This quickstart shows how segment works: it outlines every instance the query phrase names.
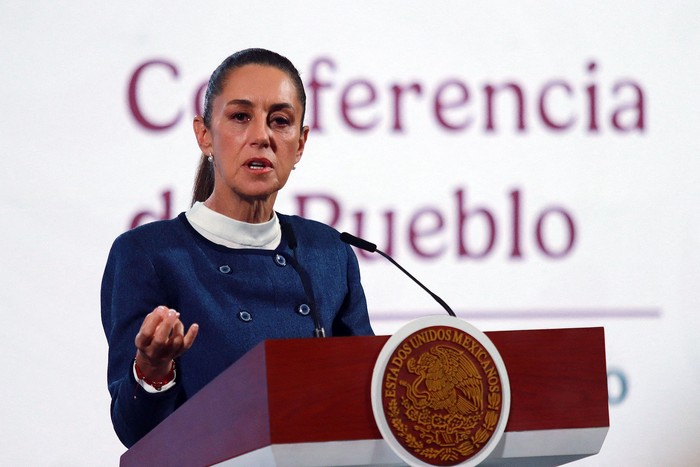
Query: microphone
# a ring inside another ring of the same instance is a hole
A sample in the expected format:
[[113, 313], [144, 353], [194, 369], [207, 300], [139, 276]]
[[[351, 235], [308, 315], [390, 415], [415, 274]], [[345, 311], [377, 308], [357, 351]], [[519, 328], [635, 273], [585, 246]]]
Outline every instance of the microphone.
[[282, 232], [287, 241], [288, 245], [292, 251], [293, 257], [290, 262], [292, 266], [297, 272], [301, 280], [303, 289], [309, 303], [310, 313], [314, 323], [314, 337], [325, 337], [325, 330], [322, 325], [319, 313], [317, 309], [310, 278], [306, 270], [301, 267], [296, 257], [296, 250], [298, 243], [291, 224], [285, 222], [281, 224]]
[[456, 317], [456, 315], [446, 302], [430, 290], [406, 270], [392, 258], [382, 251], [378, 249], [376, 245], [368, 241], [352, 235], [344, 231], [340, 236], [341, 241], [355, 247], [372, 253], [376, 252], [388, 260], [410, 278], [424, 290], [445, 309], [450, 316]]

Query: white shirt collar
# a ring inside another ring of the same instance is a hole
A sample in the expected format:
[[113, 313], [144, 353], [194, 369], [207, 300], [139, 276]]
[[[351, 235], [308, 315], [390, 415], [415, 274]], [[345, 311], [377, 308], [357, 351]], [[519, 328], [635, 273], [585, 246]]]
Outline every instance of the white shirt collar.
[[271, 250], [276, 248], [280, 243], [282, 235], [280, 225], [276, 214], [273, 210], [272, 220], [258, 224], [253, 224], [239, 221], [228, 217], [210, 209], [200, 202], [196, 202], [185, 214], [187, 219], [196, 231], [207, 239], [217, 244], [231, 248], [242, 249], [246, 248]]

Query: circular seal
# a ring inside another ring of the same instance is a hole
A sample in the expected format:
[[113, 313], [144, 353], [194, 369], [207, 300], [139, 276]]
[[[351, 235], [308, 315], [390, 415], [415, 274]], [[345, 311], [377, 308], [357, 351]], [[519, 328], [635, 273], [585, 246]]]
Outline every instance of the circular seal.
[[485, 334], [461, 319], [447, 316], [432, 316], [414, 320], [403, 327], [390, 338], [381, 351], [374, 368], [371, 388], [374, 417], [382, 436], [397, 455], [411, 466], [474, 466], [485, 460], [498, 443], [505, 429], [510, 407], [510, 388], [504, 363], [495, 346]]

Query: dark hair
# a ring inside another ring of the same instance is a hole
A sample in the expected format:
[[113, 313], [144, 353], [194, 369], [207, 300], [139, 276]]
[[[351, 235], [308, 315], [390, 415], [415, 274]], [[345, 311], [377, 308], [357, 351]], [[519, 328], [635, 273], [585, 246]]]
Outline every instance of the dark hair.
[[[247, 65], [262, 65], [274, 67], [286, 73], [292, 81], [296, 89], [299, 100], [302, 106], [302, 113], [300, 125], [303, 126], [306, 104], [306, 93], [299, 72], [289, 59], [277, 53], [262, 48], [250, 48], [233, 53], [222, 62], [211, 75], [205, 94], [204, 107], [202, 118], [206, 127], [210, 129], [213, 102], [222, 92], [231, 71]], [[192, 204], [198, 201], [205, 201], [213, 192], [214, 182], [213, 166], [208, 160], [207, 155], [202, 154], [196, 175], [193, 190]]]

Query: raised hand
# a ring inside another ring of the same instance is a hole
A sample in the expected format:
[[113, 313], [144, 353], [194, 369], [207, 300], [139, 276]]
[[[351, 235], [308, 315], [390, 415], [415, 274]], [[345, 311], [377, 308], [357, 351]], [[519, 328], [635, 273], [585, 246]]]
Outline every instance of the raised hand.
[[152, 380], [158, 380], [166, 376], [171, 369], [172, 361], [188, 350], [194, 342], [198, 333], [199, 324], [193, 323], [185, 335], [184, 325], [179, 318], [180, 314], [176, 311], [165, 306], [159, 306], [146, 316], [135, 339], [135, 345], [137, 349], [136, 358], [136, 364], [145, 377]]

